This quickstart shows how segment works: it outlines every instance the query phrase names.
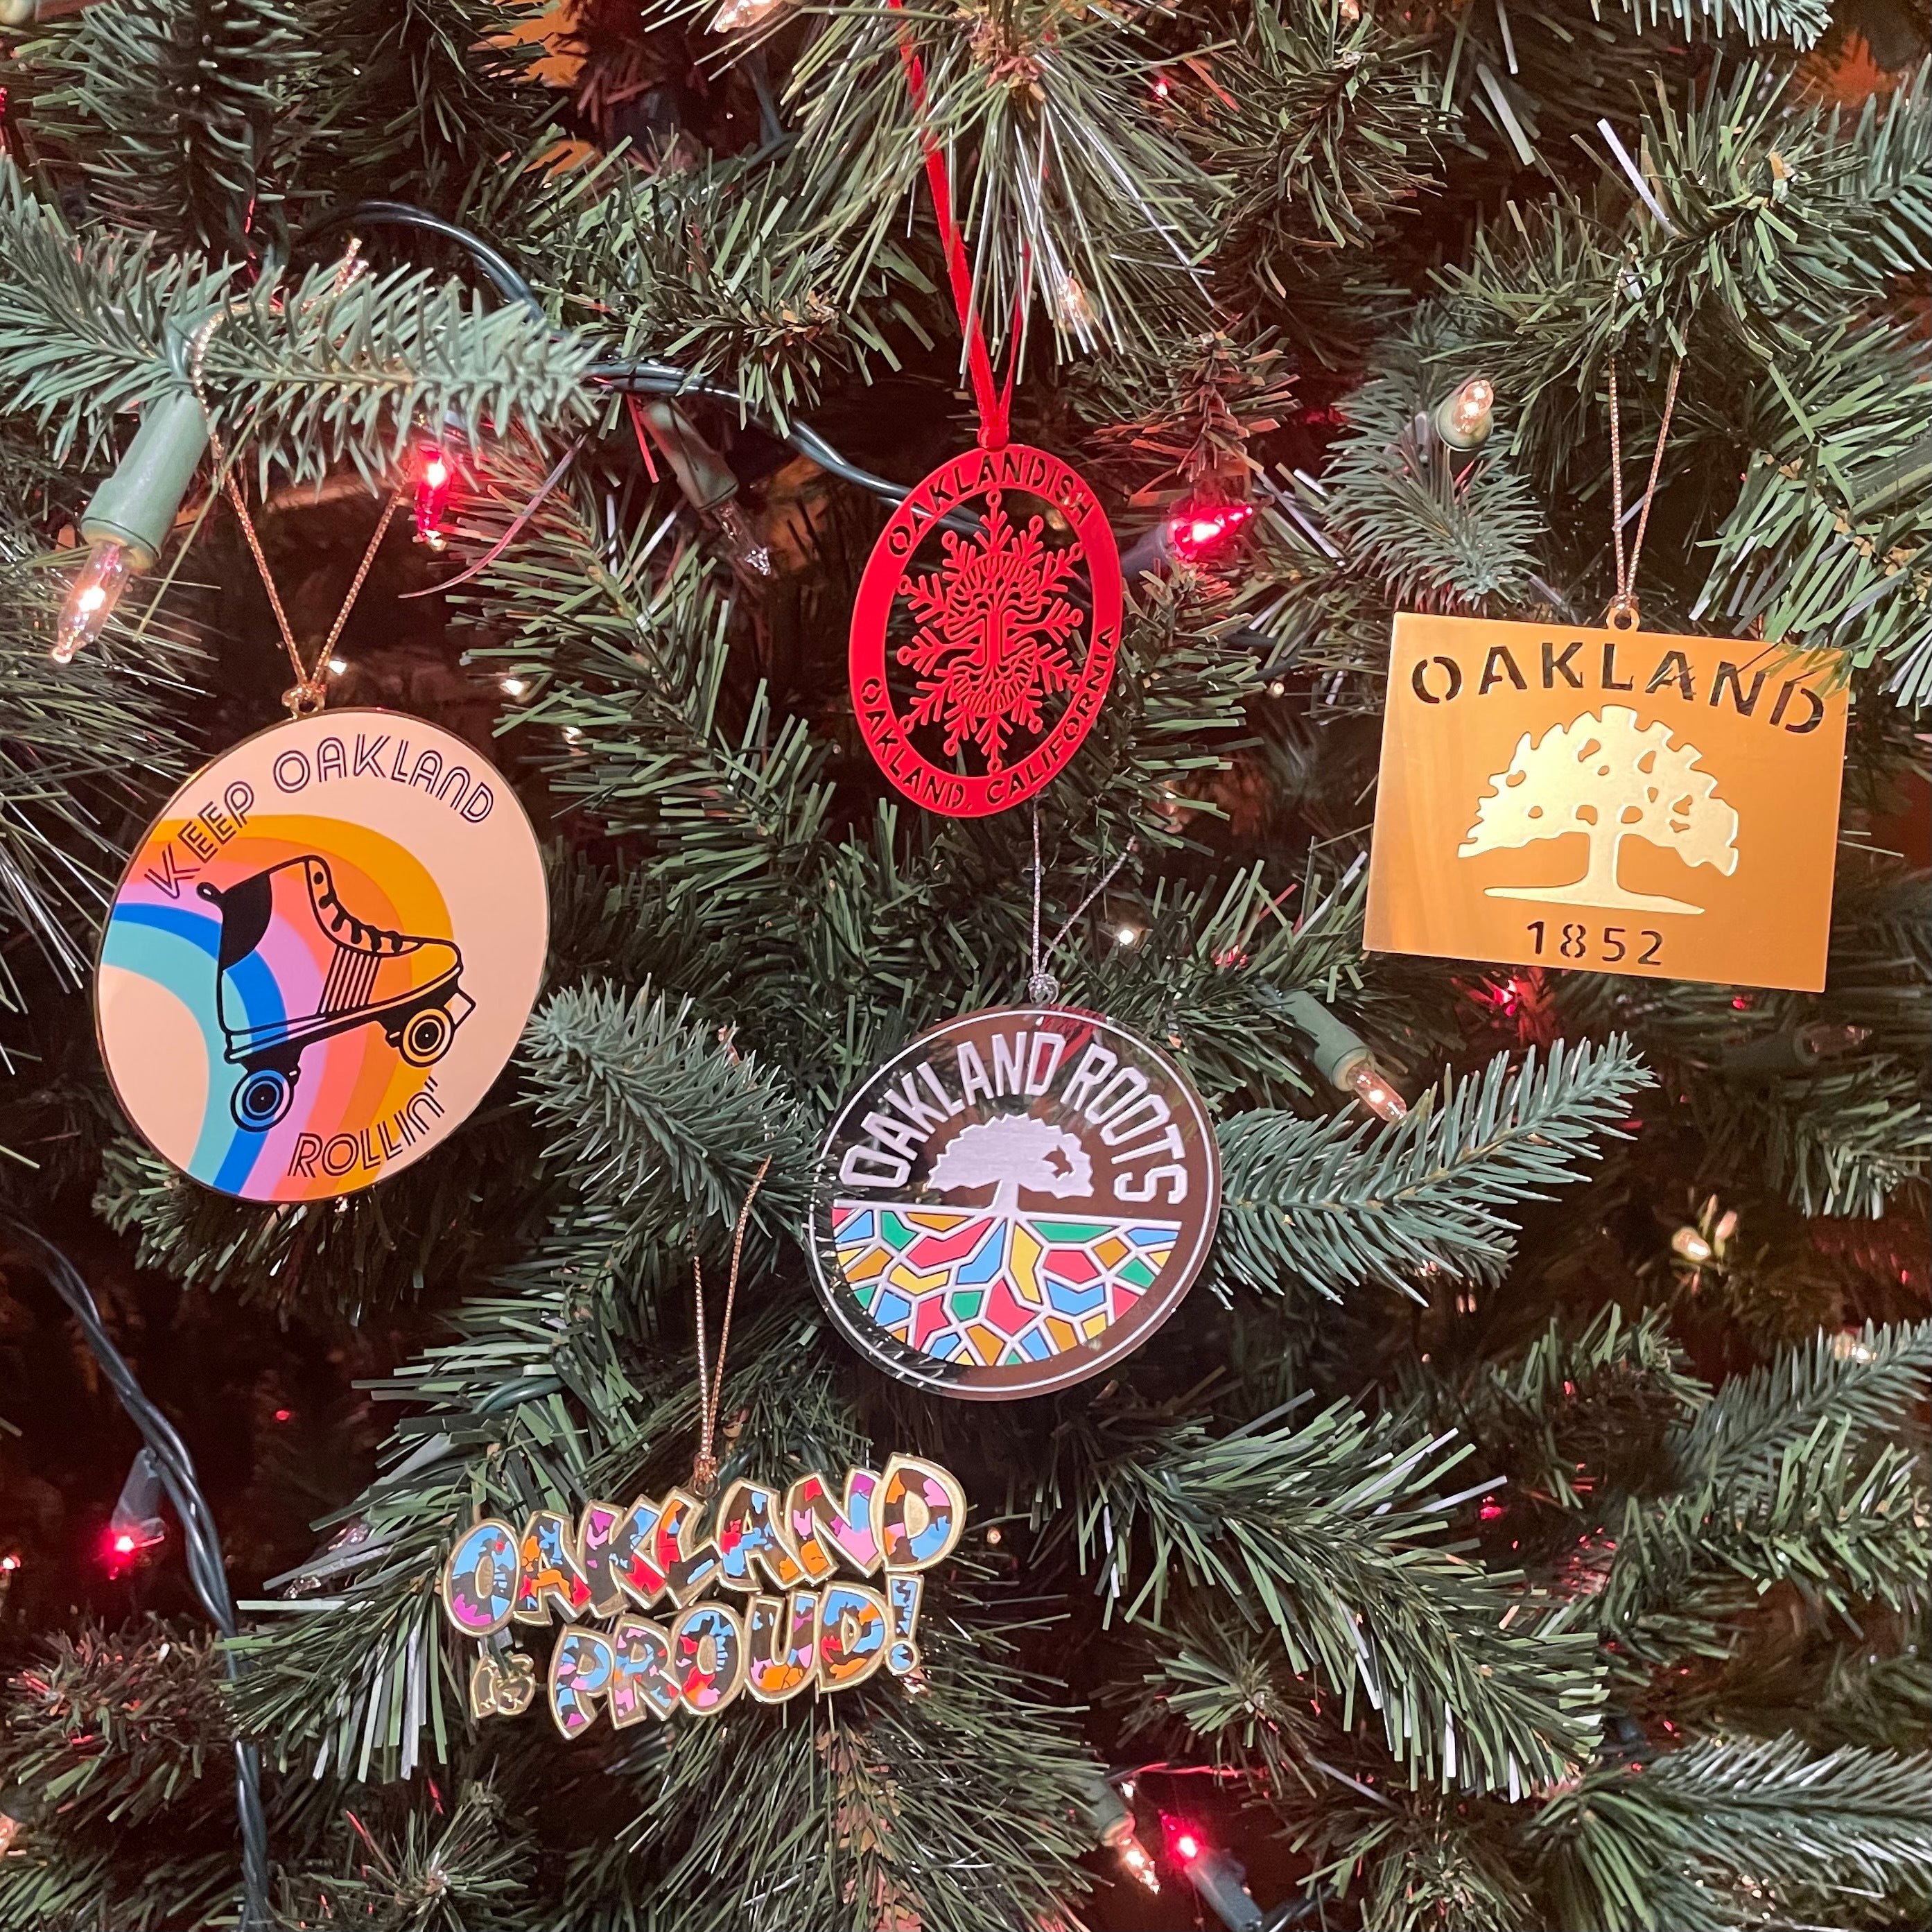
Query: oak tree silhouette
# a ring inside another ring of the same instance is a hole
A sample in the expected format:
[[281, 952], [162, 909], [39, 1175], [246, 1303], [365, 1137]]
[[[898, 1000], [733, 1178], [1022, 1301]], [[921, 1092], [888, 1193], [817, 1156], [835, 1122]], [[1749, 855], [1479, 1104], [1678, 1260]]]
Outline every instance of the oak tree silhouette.
[[946, 1146], [931, 1172], [928, 1185], [936, 1191], [996, 1184], [992, 1207], [1001, 1212], [1014, 1212], [1021, 1189], [1064, 1198], [1084, 1197], [1092, 1192], [1092, 1169], [1089, 1158], [1076, 1136], [1043, 1121], [1025, 1115], [1009, 1115], [968, 1125]]
[[1696, 766], [1701, 754], [1695, 746], [1674, 743], [1670, 728], [1660, 719], [1644, 724], [1628, 706], [1612, 706], [1550, 730], [1536, 742], [1523, 733], [1507, 770], [1494, 775], [1458, 854], [1464, 858], [1581, 831], [1588, 839], [1588, 861], [1582, 878], [1557, 886], [1487, 887], [1487, 896], [1636, 910], [1700, 914], [1704, 908], [1671, 898], [1628, 891], [1618, 880], [1618, 854], [1624, 840], [1634, 836], [1674, 852], [1688, 866], [1709, 865], [1727, 877], [1736, 869], [1737, 813], [1716, 794], [1716, 777]]

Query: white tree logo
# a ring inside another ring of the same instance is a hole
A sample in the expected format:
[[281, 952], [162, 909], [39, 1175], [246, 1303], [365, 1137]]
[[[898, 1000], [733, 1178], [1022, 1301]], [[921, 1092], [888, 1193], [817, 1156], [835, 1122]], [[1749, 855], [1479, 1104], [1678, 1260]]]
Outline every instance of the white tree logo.
[[1633, 892], [1618, 884], [1618, 850], [1627, 838], [1636, 837], [1675, 853], [1687, 866], [1710, 865], [1726, 877], [1736, 870], [1738, 814], [1716, 794], [1717, 778], [1696, 766], [1701, 753], [1694, 745], [1673, 745], [1670, 728], [1660, 719], [1643, 724], [1628, 707], [1612, 706], [1547, 730], [1538, 742], [1523, 734], [1506, 771], [1493, 775], [1458, 856], [1466, 857], [1580, 831], [1588, 836], [1588, 866], [1582, 878], [1558, 886], [1488, 887], [1487, 896], [1634, 910], [1700, 914], [1705, 908], [1671, 898]]
[[1027, 1115], [1006, 1115], [964, 1126], [941, 1153], [928, 1176], [928, 1186], [937, 1192], [995, 1184], [992, 1208], [1006, 1214], [1016, 1210], [1021, 1189], [1064, 1198], [1086, 1197], [1093, 1192], [1091, 1164], [1078, 1139], [1060, 1128]]

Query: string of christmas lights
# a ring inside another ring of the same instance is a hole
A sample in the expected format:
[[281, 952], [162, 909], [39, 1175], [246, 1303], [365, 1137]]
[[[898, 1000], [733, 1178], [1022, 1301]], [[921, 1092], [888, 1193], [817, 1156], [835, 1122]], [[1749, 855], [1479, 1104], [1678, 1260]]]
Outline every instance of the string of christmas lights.
[[[67, 1256], [31, 1226], [9, 1215], [0, 1215], [0, 1227], [28, 1252], [73, 1314], [105, 1377], [145, 1441], [109, 1526], [106, 1554], [110, 1562], [130, 1561], [166, 1531], [154, 1510], [164, 1492], [182, 1525], [189, 1579], [206, 1612], [224, 1637], [236, 1636], [239, 1628], [214, 1517], [200, 1485], [190, 1454], [168, 1418], [147, 1396], [106, 1328], [90, 1288]], [[268, 1832], [261, 1794], [259, 1755], [252, 1742], [235, 1739], [237, 1807], [242, 1843], [242, 1898], [238, 1932], [267, 1932], [274, 1922], [270, 1907]], [[232, 1653], [224, 1652], [224, 1666], [232, 1677], [238, 1669]]]
[[[209, 440], [207, 416], [184, 372], [180, 390], [148, 406], [127, 452], [83, 510], [79, 530], [88, 554], [70, 585], [50, 656], [64, 664], [103, 632], [130, 582], [154, 567]], [[832, 475], [896, 507], [916, 486], [892, 482], [854, 464], [808, 424], [795, 418], [783, 428], [763, 422], [736, 389], [655, 358], [599, 362], [586, 372], [590, 380], [629, 398], [652, 397], [638, 422], [647, 419], [686, 498], [718, 534], [736, 568], [754, 579], [773, 574], [770, 550], [756, 538], [736, 502], [737, 478], [680, 412], [664, 399], [698, 398], [726, 404]], [[366, 201], [322, 218], [297, 238], [305, 244], [350, 224], [401, 226], [435, 234], [462, 247], [501, 295], [549, 321], [534, 291], [497, 248], [474, 232], [408, 203]], [[1122, 558], [1129, 574], [1164, 570], [1176, 561], [1198, 565], [1224, 550], [1254, 514], [1251, 505], [1181, 505], [1152, 527]], [[433, 443], [419, 451], [415, 483], [415, 532], [433, 550], [447, 542], [441, 526], [453, 470], [446, 453]], [[206, 316], [171, 336], [170, 358], [181, 364], [173, 340], [188, 340], [210, 320]]]

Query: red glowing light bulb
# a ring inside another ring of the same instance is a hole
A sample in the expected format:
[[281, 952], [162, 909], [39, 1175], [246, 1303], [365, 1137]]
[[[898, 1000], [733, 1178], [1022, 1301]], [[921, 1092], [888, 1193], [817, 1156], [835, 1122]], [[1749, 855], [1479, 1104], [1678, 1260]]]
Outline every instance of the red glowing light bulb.
[[111, 1522], [103, 1532], [99, 1546], [99, 1558], [110, 1578], [118, 1578], [136, 1564], [148, 1550], [165, 1540], [165, 1528], [158, 1520], [152, 1524], [118, 1527]]
[[1502, 1505], [1492, 1499], [1486, 1499], [1480, 1505], [1478, 1511], [1479, 1519], [1484, 1521], [1492, 1521], [1502, 1516], [1504, 1512]]
[[1168, 520], [1168, 536], [1170, 549], [1184, 561], [1195, 562], [1236, 532], [1253, 514], [1252, 506], [1244, 503], [1210, 507], [1189, 506], [1177, 511]]
[[432, 445], [423, 451], [416, 493], [414, 519], [416, 536], [434, 548], [441, 548], [445, 541], [441, 526], [452, 479], [452, 467], [444, 452]]

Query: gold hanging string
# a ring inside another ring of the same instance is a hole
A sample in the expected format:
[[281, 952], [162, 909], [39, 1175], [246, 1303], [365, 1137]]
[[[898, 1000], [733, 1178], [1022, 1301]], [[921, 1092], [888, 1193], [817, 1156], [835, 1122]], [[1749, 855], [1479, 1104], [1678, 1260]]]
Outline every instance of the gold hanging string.
[[742, 1252], [752, 1208], [774, 1157], [767, 1154], [752, 1179], [736, 1221], [714, 1374], [707, 1365], [706, 1318], [701, 1259], [693, 1253], [697, 1351], [700, 1397], [699, 1444], [692, 1467], [690, 1488], [700, 1499], [708, 1498], [716, 1487], [718, 1467], [714, 1448], [724, 1378], [726, 1354], [740, 1275]]
[[1606, 613], [1606, 623], [1616, 629], [1636, 630], [1640, 625], [1640, 611], [1634, 587], [1677, 395], [1682, 366], [1681, 357], [1673, 359], [1650, 474], [1640, 508], [1636, 529], [1626, 564], [1624, 538], [1623, 467], [1616, 358], [1613, 354], [1608, 360], [1608, 398], [1612, 466], [1613, 537], [1616, 574], [1616, 592]]
[[[404, 494], [394, 491], [385, 506], [335, 617], [310, 668], [305, 666], [259, 537], [209, 408], [202, 380], [208, 347], [215, 332], [239, 304], [232, 303], [217, 310], [198, 327], [192, 339], [189, 372], [194, 392], [207, 422], [209, 445], [224, 484], [263, 584], [296, 682], [282, 697], [292, 718], [318, 712], [326, 705], [328, 663]], [[333, 292], [338, 295], [354, 280], [364, 267], [359, 258], [359, 242], [352, 239], [336, 274]]]

